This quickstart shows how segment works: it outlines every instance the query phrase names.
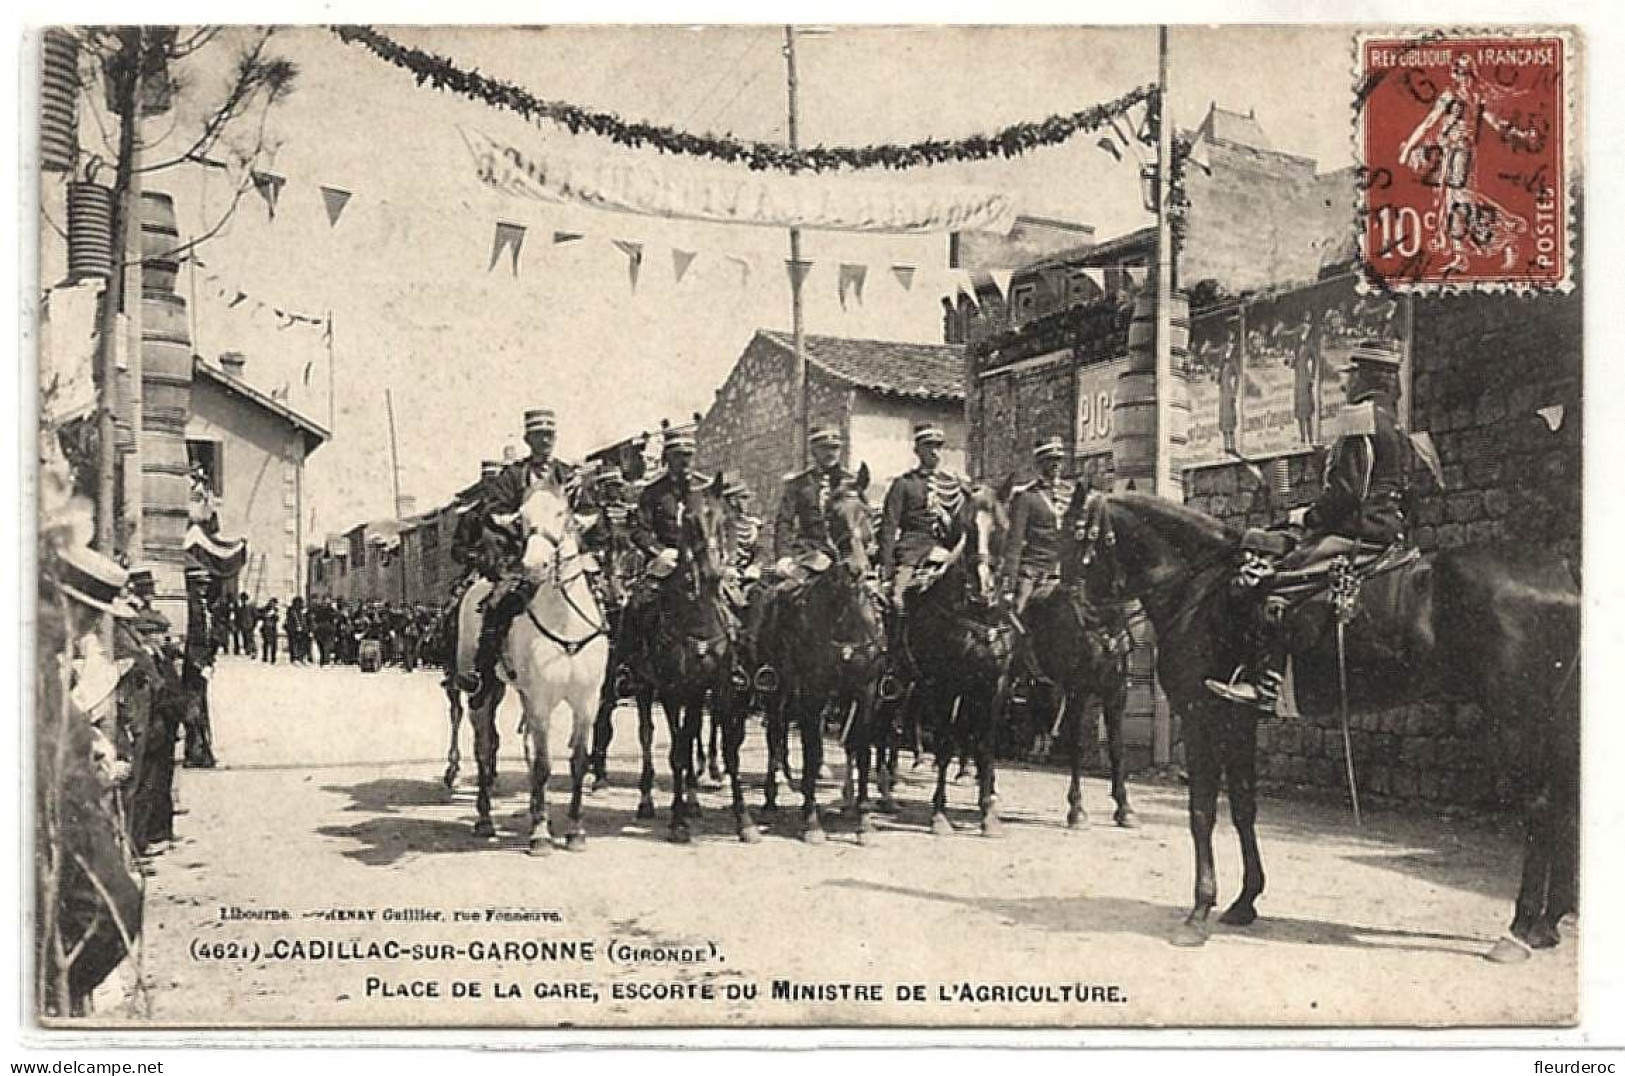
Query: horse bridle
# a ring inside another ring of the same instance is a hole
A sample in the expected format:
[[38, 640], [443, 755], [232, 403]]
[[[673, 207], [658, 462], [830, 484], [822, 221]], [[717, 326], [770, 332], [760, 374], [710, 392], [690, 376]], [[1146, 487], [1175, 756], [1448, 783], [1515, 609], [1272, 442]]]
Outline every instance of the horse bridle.
[[592, 629], [586, 636], [575, 640], [565, 639], [543, 625], [527, 604], [525, 611], [528, 619], [538, 632], [573, 656], [595, 639], [608, 633], [607, 624], [601, 617], [595, 618], [580, 606], [570, 594], [569, 585], [584, 577], [587, 571], [582, 567], [569, 576], [564, 575], [567, 564], [579, 564], [585, 558], [577, 542], [575, 551], [566, 556], [564, 552], [565, 543], [571, 538], [571, 525], [567, 520], [564, 533], [556, 534], [540, 529], [531, 529], [526, 537], [527, 541], [539, 538], [549, 543], [553, 548], [551, 582], [547, 584], [557, 591], [567, 606]]

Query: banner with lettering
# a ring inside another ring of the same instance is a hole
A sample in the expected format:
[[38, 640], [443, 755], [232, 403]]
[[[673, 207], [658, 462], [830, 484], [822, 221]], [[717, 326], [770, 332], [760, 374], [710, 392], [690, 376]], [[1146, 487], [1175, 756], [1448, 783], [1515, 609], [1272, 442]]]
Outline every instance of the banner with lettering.
[[1076, 412], [1074, 457], [1079, 458], [1112, 452], [1112, 416], [1119, 377], [1129, 364], [1125, 358], [1079, 367], [1076, 373]]

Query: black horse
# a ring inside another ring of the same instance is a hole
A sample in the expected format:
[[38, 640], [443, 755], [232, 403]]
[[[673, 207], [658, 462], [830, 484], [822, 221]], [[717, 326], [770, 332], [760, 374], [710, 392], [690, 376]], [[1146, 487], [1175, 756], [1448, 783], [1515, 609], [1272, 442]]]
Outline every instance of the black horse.
[[[1483, 545], [1441, 551], [1409, 570], [1367, 583], [1366, 616], [1386, 617], [1385, 637], [1402, 660], [1354, 665], [1348, 686], [1352, 704], [1403, 699], [1465, 698], [1477, 702], [1515, 756], [1526, 828], [1522, 879], [1509, 932], [1486, 955], [1499, 963], [1528, 959], [1530, 950], [1559, 944], [1558, 921], [1577, 908], [1579, 722], [1578, 692], [1579, 594], [1567, 562], [1544, 551]], [[1203, 945], [1217, 892], [1211, 839], [1221, 779], [1228, 791], [1244, 862], [1241, 894], [1219, 919], [1228, 925], [1252, 924], [1265, 879], [1256, 839], [1257, 779], [1256, 713], [1224, 702], [1207, 692], [1202, 682], [1227, 660], [1236, 627], [1227, 611], [1227, 590], [1237, 562], [1235, 537], [1216, 521], [1196, 511], [1145, 495], [1125, 494], [1110, 497], [1109, 522], [1116, 542], [1097, 541], [1098, 555], [1110, 558], [1127, 593], [1139, 598], [1156, 631], [1158, 678], [1182, 726], [1190, 778], [1189, 812], [1196, 857], [1194, 907], [1173, 939], [1176, 944]], [[1295, 655], [1301, 685], [1333, 684], [1332, 691], [1299, 690], [1299, 703], [1316, 710], [1336, 703], [1336, 659], [1322, 646]], [[1373, 649], [1351, 635], [1351, 653]], [[1369, 596], [1380, 581], [1387, 602]]]
[[937, 766], [937, 779], [933, 802], [932, 832], [942, 836], [954, 832], [946, 813], [947, 770], [964, 744], [975, 757], [982, 832], [989, 837], [1003, 834], [997, 810], [994, 757], [997, 721], [1005, 709], [1014, 631], [1008, 612], [999, 601], [993, 566], [1009, 521], [993, 488], [978, 483], [962, 497], [946, 539], [953, 547], [934, 579], [906, 597], [906, 621], [899, 637], [913, 681], [901, 706], [907, 723], [929, 727]]
[[[775, 597], [780, 606], [772, 620], [774, 638], [759, 640], [765, 650], [774, 654], [782, 680], [766, 711], [768, 754], [764, 810], [777, 810], [777, 779], [787, 752], [787, 728], [792, 721], [799, 730], [802, 746], [803, 840], [821, 844], [825, 839], [817, 801], [817, 784], [823, 765], [823, 716], [830, 708], [840, 719], [848, 766], [848, 784], [856, 787], [848, 805], [854, 815], [860, 843], [874, 830], [869, 799], [870, 778], [877, 744], [875, 734], [876, 696], [885, 658], [885, 632], [869, 580], [874, 530], [872, 511], [863, 496], [869, 481], [868, 465], [861, 466], [852, 484], [831, 489], [824, 512], [831, 564], [796, 594]], [[879, 775], [883, 808], [890, 799], [890, 777], [883, 766]]]
[[643, 627], [646, 676], [665, 713], [671, 741], [669, 755], [673, 781], [671, 839], [682, 844], [690, 839], [691, 792], [698, 776], [695, 754], [707, 700], [722, 728], [722, 752], [731, 790], [737, 832], [741, 840], [752, 844], [761, 838], [745, 800], [739, 774], [739, 751], [744, 735], [745, 714], [734, 672], [737, 629], [722, 592], [725, 564], [731, 550], [730, 529], [720, 476], [707, 487], [688, 491], [682, 518], [682, 536], [677, 567], [659, 586]]
[[1062, 522], [1060, 581], [1036, 592], [1025, 607], [1023, 626], [1036, 663], [1048, 683], [1035, 685], [1031, 692], [1033, 710], [1052, 726], [1063, 706], [1070, 756], [1067, 826], [1076, 828], [1085, 821], [1080, 778], [1096, 727], [1090, 702], [1098, 698], [1106, 729], [1115, 824], [1128, 829], [1137, 824], [1124, 781], [1123, 720], [1127, 691], [1127, 659], [1117, 581], [1106, 558], [1095, 555], [1102, 541], [1111, 541], [1104, 494], [1074, 497]]

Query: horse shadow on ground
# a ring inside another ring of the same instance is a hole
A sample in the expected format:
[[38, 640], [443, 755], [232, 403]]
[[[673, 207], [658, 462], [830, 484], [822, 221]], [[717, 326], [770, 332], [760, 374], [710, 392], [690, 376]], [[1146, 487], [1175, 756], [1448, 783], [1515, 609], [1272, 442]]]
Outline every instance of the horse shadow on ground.
[[[974, 897], [855, 879], [838, 879], [824, 882], [824, 886], [955, 905], [998, 918], [1008, 924], [1061, 934], [1135, 934], [1166, 943], [1183, 919], [1180, 909], [1137, 899], [1107, 896], [1009, 898], [1001, 897]], [[1338, 947], [1374, 951], [1452, 953], [1478, 960], [1494, 939], [1490, 936], [1404, 930], [1320, 920], [1264, 915], [1248, 928], [1236, 928], [1214, 923], [1214, 939], [1233, 938], [1274, 943]]]

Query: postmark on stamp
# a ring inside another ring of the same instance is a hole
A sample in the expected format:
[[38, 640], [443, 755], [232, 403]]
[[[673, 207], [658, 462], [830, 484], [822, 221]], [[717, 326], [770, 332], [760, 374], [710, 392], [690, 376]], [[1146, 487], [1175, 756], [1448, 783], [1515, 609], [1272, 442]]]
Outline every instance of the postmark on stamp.
[[1369, 285], [1398, 291], [1568, 289], [1572, 273], [1568, 86], [1573, 64], [1568, 36], [1545, 31], [1531, 34], [1483, 33], [1370, 34], [1357, 38], [1356, 151], [1362, 166], [1361, 249]]

